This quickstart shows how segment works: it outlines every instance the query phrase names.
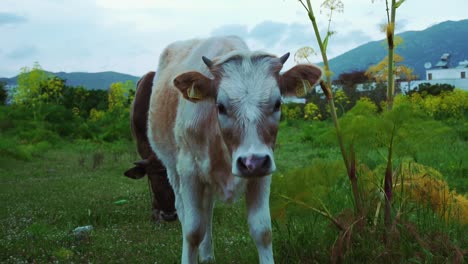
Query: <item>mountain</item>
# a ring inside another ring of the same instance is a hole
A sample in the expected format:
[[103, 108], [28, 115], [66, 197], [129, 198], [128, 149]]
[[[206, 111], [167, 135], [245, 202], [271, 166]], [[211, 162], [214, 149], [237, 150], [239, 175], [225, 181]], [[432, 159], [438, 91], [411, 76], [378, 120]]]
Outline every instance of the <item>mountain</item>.
[[[92, 73], [80, 72], [73, 72], [69, 73], [63, 72], [47, 72], [62, 79], [66, 79], [66, 84], [70, 86], [77, 86], [81, 85], [89, 89], [108, 89], [111, 83], [118, 82], [125, 82], [129, 80], [133, 81], [136, 84], [140, 77], [130, 75], [111, 71], [105, 72]], [[0, 81], [4, 81], [9, 85], [16, 85], [18, 76], [10, 78], [0, 78]]]
[[[433, 66], [438, 62], [443, 53], [451, 53], [451, 66], [456, 66], [461, 61], [468, 59], [468, 20], [448, 21], [437, 24], [421, 31], [405, 31], [396, 35], [403, 38], [403, 43], [396, 48], [396, 53], [400, 55], [404, 58], [403, 64], [414, 69], [414, 73], [418, 75], [420, 79], [425, 79], [425, 71], [424, 64], [429, 61]], [[382, 40], [367, 43], [334, 58], [329, 61], [331, 70], [334, 72], [335, 79], [342, 73], [358, 70], [366, 70], [369, 66], [377, 63], [383, 59], [387, 54], [386, 45], [386, 40]]]

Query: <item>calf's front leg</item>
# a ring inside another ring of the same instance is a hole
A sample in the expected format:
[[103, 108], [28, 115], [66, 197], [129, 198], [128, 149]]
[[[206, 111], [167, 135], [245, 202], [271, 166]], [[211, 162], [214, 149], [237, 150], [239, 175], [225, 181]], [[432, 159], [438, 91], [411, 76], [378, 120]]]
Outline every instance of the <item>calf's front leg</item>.
[[204, 237], [206, 229], [204, 215], [202, 211], [202, 205], [203, 195], [199, 195], [203, 193], [203, 185], [193, 177], [192, 181], [183, 183], [181, 187], [181, 195], [184, 213], [183, 221], [181, 223], [182, 225], [183, 241], [182, 255], [181, 264], [191, 264], [198, 263], [198, 248]]
[[210, 188], [206, 187], [204, 191], [203, 204], [204, 212], [203, 212], [206, 222], [206, 226], [204, 238], [199, 247], [200, 259], [202, 263], [211, 263], [215, 262], [212, 240], [212, 223], [214, 204], [214, 193]]
[[258, 252], [260, 264], [274, 263], [272, 247], [272, 236], [271, 221], [269, 205], [269, 197], [270, 191], [271, 175], [260, 178], [252, 179], [247, 183], [246, 195], [246, 199], [248, 214], [248, 222], [250, 233], [256, 245]]

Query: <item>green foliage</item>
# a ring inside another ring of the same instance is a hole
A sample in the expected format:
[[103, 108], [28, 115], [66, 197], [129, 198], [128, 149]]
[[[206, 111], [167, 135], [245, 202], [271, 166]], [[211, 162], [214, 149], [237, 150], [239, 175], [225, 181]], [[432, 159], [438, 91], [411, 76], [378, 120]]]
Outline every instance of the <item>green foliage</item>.
[[46, 82], [49, 76], [46, 72], [42, 70], [41, 66], [36, 62], [31, 69], [27, 67], [23, 67], [19, 76], [18, 77], [18, 85], [13, 94], [13, 102], [16, 104], [30, 105], [28, 106], [36, 107], [48, 99], [49, 94], [45, 91], [43, 91], [43, 83]]
[[88, 90], [85, 88], [80, 86], [76, 87], [70, 87], [66, 86], [63, 92], [62, 103], [67, 109], [77, 109], [77, 114], [83, 118], [89, 118], [92, 109], [99, 110], [107, 110], [108, 106], [108, 92], [104, 90]]
[[450, 92], [454, 90], [456, 88], [452, 85], [448, 84], [438, 84], [422, 83], [415, 89], [408, 92], [409, 96], [415, 93], [419, 93], [420, 94], [424, 97], [428, 95], [432, 95], [436, 96], [444, 92]]
[[40, 130], [36, 129], [36, 133], [30, 133], [24, 132], [18, 135], [14, 136], [9, 135], [5, 133], [0, 133], [0, 155], [4, 157], [9, 157], [20, 160], [30, 160], [41, 155], [45, 152], [51, 149], [53, 146], [50, 142], [56, 141], [58, 138], [57, 136], [49, 131], [45, 130]]
[[8, 95], [6, 88], [6, 83], [1, 81], [0, 82], [0, 105], [4, 105], [6, 102]]
[[100, 129], [92, 134], [95, 135], [95, 139], [110, 142], [115, 141], [121, 139], [126, 139], [131, 140], [132, 137], [130, 132], [129, 109], [114, 109], [116, 110], [106, 112], [98, 119], [94, 121], [90, 121], [90, 125], [95, 129]]
[[[297, 202], [305, 204], [314, 207], [322, 207], [322, 199], [328, 197], [331, 187], [342, 181], [346, 174], [345, 169], [341, 161], [316, 158], [309, 161], [307, 166], [303, 168], [290, 170], [281, 175], [281, 173], [276, 176], [271, 188], [274, 199], [272, 203], [276, 206], [272, 210], [277, 217], [282, 218], [286, 217], [286, 210], [289, 205], [294, 205], [290, 201], [282, 199], [281, 196], [286, 196]], [[306, 216], [311, 212], [305, 212], [300, 208], [292, 206], [289, 212], [298, 215]]]
[[[368, 99], [362, 99], [357, 102], [356, 106], [344, 115], [340, 121], [342, 125], [343, 133], [345, 140], [349, 146], [353, 145], [354, 150], [358, 153], [356, 157], [366, 164], [374, 166], [379, 162], [374, 157], [380, 155], [380, 162], [384, 164], [386, 155], [386, 150], [389, 146], [390, 141], [393, 140], [393, 150], [396, 155], [396, 159], [408, 156], [416, 158], [418, 154], [429, 150], [436, 145], [442, 146], [449, 143], [456, 135], [451, 128], [440, 122], [435, 121], [422, 111], [415, 108], [405, 97], [396, 96], [394, 110], [377, 113], [377, 107]], [[372, 152], [374, 148], [378, 152]]]
[[419, 109], [438, 120], [463, 120], [467, 114], [468, 108], [468, 92], [458, 89], [456, 89], [451, 92], [447, 91], [442, 92], [437, 96], [428, 94], [424, 94], [414, 93], [409, 97], [409, 101], [414, 107]]
[[321, 120], [322, 116], [320, 112], [320, 110], [318, 106], [311, 102], [309, 103], [307, 103], [304, 108], [304, 119], [307, 120], [317, 120], [315, 121]]
[[40, 96], [44, 103], [53, 103], [58, 104], [62, 96], [62, 92], [65, 86], [65, 80], [59, 78], [54, 76], [51, 76], [45, 80], [40, 83], [40, 91], [41, 95]]
[[302, 104], [292, 103], [288, 103], [286, 104], [282, 104], [281, 108], [282, 118], [282, 119], [291, 120], [296, 120], [300, 119], [304, 116], [303, 113], [303, 106]]
[[345, 93], [342, 89], [341, 89], [334, 92], [334, 99], [335, 105], [337, 105], [340, 110], [341, 110], [339, 115], [343, 115], [348, 109], [348, 107], [351, 103], [351, 102]]
[[128, 81], [125, 83], [120, 82], [114, 83], [112, 83], [109, 89], [108, 98], [108, 107], [109, 111], [112, 111], [116, 109], [121, 109], [125, 107], [128, 107], [129, 103], [133, 100], [130, 95], [133, 94], [129, 91], [135, 90], [135, 86], [132, 81]]

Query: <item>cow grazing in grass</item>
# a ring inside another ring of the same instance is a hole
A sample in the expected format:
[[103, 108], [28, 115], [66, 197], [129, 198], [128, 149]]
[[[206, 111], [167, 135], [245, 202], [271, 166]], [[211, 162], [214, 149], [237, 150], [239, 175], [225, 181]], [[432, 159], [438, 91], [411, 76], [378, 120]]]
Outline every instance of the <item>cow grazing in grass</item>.
[[298, 86], [302, 87], [304, 81], [309, 81], [313, 86], [321, 78], [321, 69], [312, 65], [298, 65], [283, 74], [279, 72], [290, 54], [288, 53], [280, 58], [263, 52], [251, 52], [242, 40], [236, 37], [220, 37], [201, 40], [191, 40], [173, 43], [166, 48], [161, 55], [150, 102], [148, 136], [152, 148], [167, 169], [169, 180], [175, 192], [177, 213], [182, 226], [183, 236], [182, 263], [196, 263], [199, 255], [201, 261], [210, 261], [214, 260], [212, 241], [212, 217], [215, 195], [225, 201], [230, 201], [240, 192], [244, 192], [246, 200], [250, 233], [256, 245], [261, 263], [273, 263], [272, 240], [269, 199], [271, 175], [276, 169], [273, 153], [280, 117], [281, 95], [295, 95]]
[[143, 160], [134, 163], [136, 166], [128, 170], [124, 174], [129, 178], [138, 179], [148, 175], [149, 182], [152, 190], [152, 199], [153, 217], [156, 221], [162, 219], [168, 221], [176, 220], [177, 216], [175, 209], [175, 200], [173, 191], [167, 178], [167, 173], [165, 168], [161, 162], [152, 151], [148, 141], [147, 132], [148, 114], [149, 104], [155, 72], [149, 72], [140, 79], [137, 85], [137, 89], [131, 110], [131, 130], [137, 144], [137, 149], [139, 154]]

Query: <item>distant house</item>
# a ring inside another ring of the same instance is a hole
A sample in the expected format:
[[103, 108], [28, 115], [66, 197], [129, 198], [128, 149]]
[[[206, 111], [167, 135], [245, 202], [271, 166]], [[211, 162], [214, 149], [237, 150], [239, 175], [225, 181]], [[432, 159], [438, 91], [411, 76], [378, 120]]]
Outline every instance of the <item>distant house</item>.
[[[426, 80], [430, 80], [453, 79], [466, 79], [468, 70], [468, 60], [461, 61], [458, 66], [451, 68], [449, 62], [450, 64], [450, 54], [446, 53], [441, 58], [439, 62], [432, 68], [426, 66]], [[426, 64], [427, 66], [431, 64]]]
[[459, 62], [457, 66], [451, 68], [451, 55], [448, 53], [444, 53], [441, 57], [439, 61], [433, 66], [430, 62], [425, 63], [424, 67], [426, 68], [426, 80], [419, 80], [408, 82], [401, 82], [400, 86], [403, 92], [407, 92], [416, 88], [422, 83], [439, 84], [448, 84], [453, 86], [464, 90], [468, 90], [468, 60], [464, 60]]

